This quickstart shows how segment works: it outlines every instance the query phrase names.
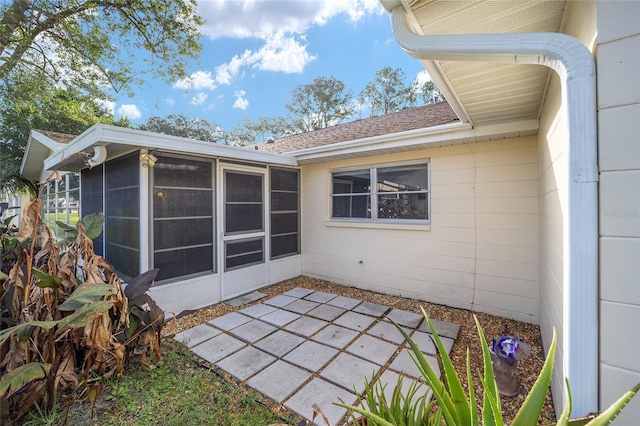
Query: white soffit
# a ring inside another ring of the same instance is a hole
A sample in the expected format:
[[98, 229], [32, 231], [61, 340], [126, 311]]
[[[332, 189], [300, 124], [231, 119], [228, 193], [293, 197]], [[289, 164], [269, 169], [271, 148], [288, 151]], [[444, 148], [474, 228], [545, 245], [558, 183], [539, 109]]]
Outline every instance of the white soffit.
[[[551, 71], [544, 66], [532, 65], [450, 61], [436, 61], [435, 67], [428, 67], [430, 71], [439, 69], [443, 81], [449, 85], [469, 118], [475, 124], [519, 120], [538, 119]], [[419, 32], [429, 35], [510, 33], [560, 32], [567, 0], [488, 0], [466, 1], [444, 0], [415, 0], [403, 2], [406, 8], [410, 8], [409, 15], [413, 17], [419, 27]]]

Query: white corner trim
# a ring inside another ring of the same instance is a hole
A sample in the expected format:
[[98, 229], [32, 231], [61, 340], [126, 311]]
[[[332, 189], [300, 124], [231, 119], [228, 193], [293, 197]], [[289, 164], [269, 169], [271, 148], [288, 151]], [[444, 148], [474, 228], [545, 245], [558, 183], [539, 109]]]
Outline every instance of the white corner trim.
[[[569, 163], [568, 196], [568, 210], [563, 229], [565, 243], [563, 251], [563, 340], [561, 349], [564, 355], [563, 371], [572, 389], [573, 414], [579, 416], [598, 410], [598, 253], [597, 142], [595, 84], [595, 66], [592, 54], [579, 40], [565, 34], [549, 33], [458, 35], [417, 35], [408, 28], [403, 7], [397, 7], [391, 11], [392, 30], [397, 41], [410, 56], [424, 60], [472, 61], [504, 63], [539, 64], [551, 68], [560, 76], [569, 136], [568, 159]], [[568, 398], [564, 390], [564, 401]]]

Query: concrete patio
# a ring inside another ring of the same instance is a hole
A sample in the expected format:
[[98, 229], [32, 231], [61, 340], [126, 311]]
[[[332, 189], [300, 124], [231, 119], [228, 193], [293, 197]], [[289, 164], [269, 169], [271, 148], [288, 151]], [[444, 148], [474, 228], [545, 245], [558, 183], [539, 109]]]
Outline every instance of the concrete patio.
[[[332, 403], [341, 401], [352, 405], [358, 400], [355, 391], [362, 393], [366, 379], [370, 379], [375, 375], [377, 381], [387, 385], [385, 392], [389, 398], [400, 376], [405, 378], [403, 385], [408, 387], [411, 379], [420, 378], [420, 374], [410, 356], [402, 335], [390, 321], [391, 318], [406, 330], [422, 350], [433, 367], [437, 370], [436, 350], [422, 315], [333, 294], [301, 288], [297, 288], [241, 310], [219, 317], [175, 335], [175, 340], [186, 345], [195, 354], [293, 412], [312, 422], [314, 412], [312, 406], [317, 403], [332, 425], [343, 424], [346, 410]], [[459, 332], [459, 325], [440, 321], [432, 321], [449, 352]], [[315, 418], [315, 424], [324, 425], [320, 418]], [[426, 385], [419, 390], [423, 395], [427, 390]]]

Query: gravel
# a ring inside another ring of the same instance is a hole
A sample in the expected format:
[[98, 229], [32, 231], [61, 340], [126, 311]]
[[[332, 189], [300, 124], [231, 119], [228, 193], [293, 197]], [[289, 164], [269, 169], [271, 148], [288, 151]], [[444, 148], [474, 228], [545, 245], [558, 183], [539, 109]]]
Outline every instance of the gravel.
[[[342, 296], [361, 299], [370, 302], [404, 310], [421, 313], [421, 307], [434, 319], [460, 324], [460, 332], [450, 354], [455, 368], [461, 378], [466, 378], [466, 352], [469, 347], [471, 368], [474, 373], [474, 389], [478, 400], [482, 401], [481, 385], [479, 375], [483, 369], [482, 352], [472, 312], [418, 300], [382, 294], [345, 286], [314, 278], [301, 276], [260, 290], [269, 298], [283, 293], [293, 288], [300, 287], [337, 294]], [[521, 385], [519, 394], [512, 398], [502, 397], [503, 417], [506, 424], [511, 422], [535, 381], [544, 363], [544, 357], [539, 326], [482, 313], [475, 313], [484, 331], [487, 341], [501, 336], [506, 328], [509, 335], [519, 335], [531, 347], [531, 356], [518, 363], [518, 375]], [[224, 303], [217, 304], [169, 321], [163, 329], [163, 335], [170, 336], [228, 313], [237, 311], [248, 306], [232, 307]], [[539, 420], [540, 426], [555, 423], [555, 414], [550, 389]]]

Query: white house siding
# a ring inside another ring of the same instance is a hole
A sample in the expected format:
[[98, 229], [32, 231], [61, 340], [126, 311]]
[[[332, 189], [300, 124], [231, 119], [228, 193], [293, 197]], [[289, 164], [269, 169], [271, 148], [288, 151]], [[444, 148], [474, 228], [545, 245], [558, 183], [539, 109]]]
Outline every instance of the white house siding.
[[[640, 70], [640, 2], [620, 1], [597, 1], [597, 38], [598, 98], [600, 190], [600, 394], [601, 407], [606, 407], [640, 380]], [[640, 416], [640, 399], [636, 397], [617, 420], [619, 425], [636, 424]]]
[[[536, 147], [536, 137], [523, 138], [448, 147], [302, 166], [302, 270], [303, 274], [378, 292], [416, 298], [436, 303], [484, 312], [533, 323], [538, 323], [538, 201]], [[405, 229], [379, 225], [330, 221], [331, 170], [419, 160], [431, 160], [432, 221], [430, 227], [410, 226]]]
[[[566, 243], [563, 236], [563, 229], [567, 215], [568, 205], [567, 185], [569, 168], [567, 123], [563, 101], [561, 84], [558, 75], [552, 72], [544, 104], [541, 111], [538, 135], [539, 248], [540, 304], [540, 324], [543, 343], [546, 350], [550, 346], [554, 328], [557, 334], [558, 341], [555, 366], [551, 387], [557, 411], [564, 407], [563, 392], [565, 386], [563, 368], [565, 360], [561, 349], [563, 342], [563, 305], [564, 295], [563, 264], [564, 260], [563, 251]], [[563, 31], [583, 42], [587, 47], [592, 48], [595, 37], [596, 21], [595, 2], [569, 2]]]

